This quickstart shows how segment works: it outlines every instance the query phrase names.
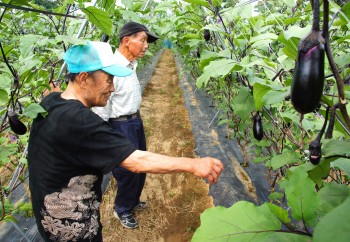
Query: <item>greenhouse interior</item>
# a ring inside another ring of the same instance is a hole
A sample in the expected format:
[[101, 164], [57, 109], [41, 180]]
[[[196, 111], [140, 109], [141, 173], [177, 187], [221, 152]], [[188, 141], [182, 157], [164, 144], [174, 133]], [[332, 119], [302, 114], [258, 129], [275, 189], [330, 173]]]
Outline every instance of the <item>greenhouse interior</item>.
[[131, 242], [145, 241], [158, 242], [202, 242], [206, 241], [259, 242], [349, 242], [350, 235], [350, 0], [344, 0], [128, 0], [0, 0], [0, 203], [0, 242], [80, 241]]

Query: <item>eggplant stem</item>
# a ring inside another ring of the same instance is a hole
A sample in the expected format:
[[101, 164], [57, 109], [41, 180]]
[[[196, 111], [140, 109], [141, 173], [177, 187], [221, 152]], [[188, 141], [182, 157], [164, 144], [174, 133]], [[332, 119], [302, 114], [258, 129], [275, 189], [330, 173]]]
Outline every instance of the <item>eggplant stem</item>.
[[312, 30], [315, 31], [319, 32], [320, 30], [320, 5], [319, 0], [310, 0], [311, 4], [312, 4], [313, 12], [313, 21]]

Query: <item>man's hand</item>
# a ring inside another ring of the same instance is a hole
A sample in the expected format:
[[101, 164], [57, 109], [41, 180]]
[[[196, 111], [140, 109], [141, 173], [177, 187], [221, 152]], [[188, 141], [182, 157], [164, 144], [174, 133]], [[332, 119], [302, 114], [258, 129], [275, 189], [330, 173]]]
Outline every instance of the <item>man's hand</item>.
[[218, 179], [219, 175], [220, 176], [223, 169], [223, 165], [222, 165], [221, 161], [214, 158], [208, 157], [204, 157], [206, 158], [200, 158], [196, 161], [193, 162], [194, 167], [195, 165], [193, 174], [200, 177], [208, 179], [209, 184], [217, 183]]
[[50, 89], [45, 89], [43, 93], [43, 95], [44, 97], [51, 93], [52, 92], [61, 92], [61, 90], [59, 86], [60, 85], [55, 85], [54, 82], [50, 82], [49, 85], [50, 85]]

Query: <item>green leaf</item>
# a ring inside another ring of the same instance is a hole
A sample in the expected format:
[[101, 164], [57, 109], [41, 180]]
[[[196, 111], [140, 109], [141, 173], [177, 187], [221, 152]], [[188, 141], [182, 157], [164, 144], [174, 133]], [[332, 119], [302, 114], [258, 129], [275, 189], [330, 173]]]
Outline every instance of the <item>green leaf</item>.
[[272, 193], [268, 196], [269, 200], [276, 200], [280, 199], [284, 197], [284, 194], [279, 192], [274, 192]]
[[201, 5], [207, 7], [209, 7], [210, 6], [208, 2], [209, 1], [203, 0], [184, 0], [184, 2], [188, 2], [189, 3]]
[[20, 60], [24, 61], [24, 62], [20, 69], [20, 75], [22, 75], [28, 71], [29, 71], [33, 68], [35, 68], [41, 66], [41, 61], [38, 59], [32, 58], [28, 58], [26, 61], [22, 59]]
[[102, 4], [102, 7], [106, 10], [109, 15], [113, 15], [114, 13], [114, 11], [116, 7], [116, 0], [103, 0], [101, 6]]
[[39, 113], [44, 117], [48, 114], [47, 113], [44, 108], [40, 105], [35, 103], [32, 103], [24, 110], [23, 115], [28, 117], [32, 119], [36, 118]]
[[350, 208], [350, 197], [348, 197], [341, 205], [335, 208], [330, 212], [325, 215], [317, 224], [314, 231], [313, 236], [313, 242], [327, 242], [331, 241], [342, 242], [348, 242], [350, 237], [350, 218], [349, 214]]
[[62, 42], [62, 40], [65, 44], [78, 45], [87, 45], [87, 40], [83, 39], [79, 39], [75, 37], [71, 36], [63, 35], [57, 35], [55, 38], [56, 41], [58, 42]]
[[328, 176], [330, 171], [330, 162], [326, 159], [321, 158], [321, 160], [319, 164], [318, 165], [314, 165], [310, 162], [308, 162], [302, 165], [303, 167], [307, 167], [307, 165], [310, 169], [308, 170], [309, 178], [313, 180], [318, 186], [322, 186], [324, 182], [324, 177]]
[[90, 6], [86, 8], [82, 8], [81, 11], [85, 13], [87, 16], [88, 20], [92, 23], [97, 27], [101, 29], [104, 33], [108, 35], [112, 35], [112, 21], [108, 14], [104, 11], [93, 6]]
[[229, 241], [250, 242], [272, 241], [287, 242], [307, 242], [307, 237], [304, 236], [275, 232], [281, 229], [281, 223], [274, 213], [266, 203], [258, 207], [251, 203], [244, 201], [239, 201], [229, 208], [225, 208], [220, 206], [207, 209], [201, 216], [201, 226], [196, 231], [191, 241], [196, 242], [214, 241], [219, 242]]
[[[11, 213], [12, 210], [14, 210], [14, 206], [13, 205], [8, 198], [5, 198], [4, 200], [4, 204], [1, 205], [4, 205], [2, 206], [0, 206], [0, 214], [9, 213]], [[4, 206], [4, 210], [6, 211], [3, 211], [3, 207]]]
[[290, 7], [294, 7], [296, 3], [296, 1], [294, 0], [283, 0], [283, 1], [286, 5]]
[[261, 102], [262, 100], [263, 105], [268, 105], [277, 103], [281, 103], [284, 99], [285, 97], [289, 95], [289, 91], [287, 89], [284, 91], [280, 91], [272, 90], [268, 91], [264, 97], [263, 96]]
[[165, 11], [164, 12], [168, 11], [168, 10], [173, 8], [173, 4], [172, 2], [168, 2], [164, 1], [166, 2], [161, 2], [156, 6], [154, 11], [157, 12], [161, 12]]
[[259, 83], [254, 83], [253, 88], [253, 94], [255, 106], [257, 111], [260, 111], [264, 105], [262, 98], [266, 95], [267, 92], [271, 90], [271, 87], [267, 86], [268, 85], [263, 85]]
[[197, 85], [199, 88], [204, 85], [206, 85], [210, 77], [224, 77], [233, 71], [239, 71], [243, 68], [241, 66], [237, 64], [237, 62], [231, 59], [221, 58], [223, 59], [212, 61], [204, 68], [204, 71], [202, 75], [198, 78], [197, 79]]
[[323, 153], [325, 157], [337, 156], [341, 156], [350, 157], [350, 142], [339, 140], [333, 139], [329, 139], [323, 144], [322, 149]]
[[285, 224], [289, 224], [291, 221], [288, 215], [288, 211], [284, 210], [280, 207], [274, 204], [268, 203], [266, 203], [268, 207], [269, 207], [271, 212], [281, 221]]
[[283, 32], [284, 34], [285, 39], [288, 40], [293, 37], [295, 37], [301, 39], [305, 37], [306, 37], [307, 33], [309, 33], [311, 30], [311, 25], [309, 25], [303, 28], [296, 25], [293, 25], [285, 31]]
[[340, 184], [334, 183], [325, 183], [323, 188], [319, 190], [318, 194], [320, 198], [320, 203], [319, 210], [321, 215], [325, 215], [326, 214], [343, 203], [350, 195], [350, 189], [348, 186]]
[[331, 166], [336, 167], [345, 172], [348, 177], [350, 177], [350, 159], [342, 158], [338, 158], [340, 159], [337, 159], [331, 163]]
[[22, 5], [30, 6], [29, 2], [31, 1], [27, 0], [3, 0], [4, 3], [13, 5], [18, 6], [24, 6]]
[[271, 33], [267, 33], [265, 34], [261, 34], [257, 36], [252, 37], [250, 40], [251, 44], [252, 43], [263, 40], [264, 41], [271, 40], [275, 40], [279, 37], [275, 34]]
[[193, 242], [200, 241], [209, 241], [213, 240], [218, 241], [228, 241], [229, 239], [237, 241], [246, 241], [252, 239], [248, 241], [263, 241], [269, 235], [266, 233], [258, 233], [255, 231], [278, 230], [281, 226], [281, 222], [274, 215], [266, 204], [264, 204], [258, 208], [254, 204], [244, 201], [239, 201], [229, 208], [225, 208], [220, 206], [207, 209], [201, 216], [201, 226], [196, 231], [192, 239]]
[[17, 152], [17, 146], [14, 144], [9, 144], [5, 145], [1, 145], [0, 160], [0, 164], [4, 164], [10, 162], [10, 161], [9, 157], [16, 154]]
[[280, 183], [281, 187], [285, 189], [285, 192], [288, 200], [288, 204], [291, 208], [292, 212], [292, 216], [296, 219], [300, 220], [304, 220], [307, 224], [312, 225], [316, 222], [317, 216], [316, 210], [317, 210], [319, 203], [319, 199], [315, 191], [315, 183], [308, 177], [308, 173], [301, 167], [298, 167], [292, 171], [290, 170], [287, 171], [288, 177], [287, 175], [286, 180]]
[[217, 25], [211, 24], [210, 24], [206, 25], [206, 26], [202, 28], [202, 30], [207, 29], [213, 31], [214, 31], [225, 34], [225, 32], [222, 28]]
[[201, 52], [200, 63], [199, 65], [202, 70], [205, 66], [206, 66], [212, 61], [218, 59], [219, 57], [218, 53], [214, 52], [208, 51], [205, 49], [204, 48]]
[[7, 104], [7, 103], [9, 100], [9, 95], [6, 90], [2, 89], [0, 89], [0, 106], [2, 106], [6, 104]]
[[35, 47], [35, 46], [40, 45], [40, 46], [45, 45], [45, 44], [48, 39], [49, 38], [41, 35], [37, 35], [29, 34], [20, 37], [20, 44], [19, 48], [22, 56], [23, 58], [27, 58], [33, 51]]
[[271, 161], [271, 165], [274, 170], [276, 170], [288, 164], [294, 164], [298, 162], [299, 162], [299, 158], [296, 152], [284, 149], [282, 154], [272, 157]]
[[251, 113], [252, 112], [256, 109], [255, 108], [253, 97], [251, 93], [247, 87], [241, 87], [239, 90], [238, 96], [237, 94], [232, 101], [232, 104], [234, 112], [243, 120], [244, 120], [248, 119]]

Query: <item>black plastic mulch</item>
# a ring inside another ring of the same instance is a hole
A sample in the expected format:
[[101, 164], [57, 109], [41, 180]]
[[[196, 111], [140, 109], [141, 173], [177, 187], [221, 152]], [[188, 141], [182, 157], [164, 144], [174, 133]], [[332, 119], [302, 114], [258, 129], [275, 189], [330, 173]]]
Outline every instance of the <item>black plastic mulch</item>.
[[217, 184], [211, 185], [209, 194], [213, 197], [215, 206], [221, 206], [228, 207], [241, 200], [245, 200], [259, 205], [268, 200], [268, 192], [270, 186], [266, 179], [267, 168], [262, 164], [255, 164], [248, 160], [249, 167], [244, 167], [240, 165], [244, 162], [241, 151], [235, 140], [227, 138], [227, 129], [225, 125], [217, 126], [218, 122], [218, 111], [213, 105], [212, 99], [202, 90], [198, 90], [195, 85], [195, 80], [192, 80], [187, 71], [183, 66], [180, 58], [176, 56], [176, 63], [179, 76], [179, 82], [184, 94], [185, 104], [189, 112], [191, 124], [196, 146], [196, 154], [201, 157], [212, 156], [222, 161], [224, 165], [224, 170]]

